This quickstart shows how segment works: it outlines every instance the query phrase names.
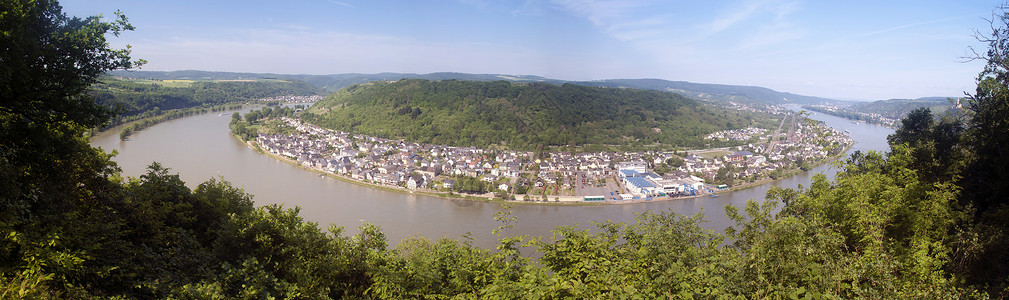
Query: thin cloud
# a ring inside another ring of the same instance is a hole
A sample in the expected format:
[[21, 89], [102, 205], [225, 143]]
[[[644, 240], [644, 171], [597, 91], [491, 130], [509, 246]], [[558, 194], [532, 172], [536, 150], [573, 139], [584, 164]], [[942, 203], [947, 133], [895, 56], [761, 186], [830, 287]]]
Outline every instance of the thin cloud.
[[916, 27], [926, 25], [941, 23], [962, 18], [960, 17], [952, 17], [948, 18], [918, 22], [906, 24], [901, 25], [881, 30], [871, 32], [858, 36], [858, 38], [864, 38], [887, 33], [904, 29]]
[[793, 40], [799, 39], [805, 36], [805, 31], [801, 29], [790, 26], [785, 26], [781, 27], [777, 26], [771, 26], [762, 28], [756, 33], [743, 39], [740, 44], [740, 49], [749, 49], [769, 46]]
[[670, 16], [657, 16], [634, 21], [611, 24], [604, 31], [608, 34], [621, 41], [630, 41], [653, 37], [660, 35], [664, 32], [661, 28], [668, 23]]
[[603, 1], [581, 0], [554, 0], [550, 2], [559, 10], [567, 14], [589, 20], [595, 27], [603, 33], [623, 42], [639, 40], [662, 35], [664, 31], [663, 26], [667, 24], [670, 14], [655, 16], [648, 16], [647, 8], [655, 5], [655, 3], [644, 1]]
[[[408, 37], [357, 34], [340, 32], [308, 32], [296, 30], [274, 29], [270, 30], [242, 30], [229, 33], [230, 38], [192, 37], [134, 43], [134, 53], [151, 61], [149, 68], [155, 69], [171, 67], [177, 69], [223, 70], [250, 72], [329, 74], [359, 72], [364, 73], [381, 71], [426, 73], [444, 71], [482, 73], [505, 73], [524, 74], [537, 68], [537, 61], [549, 61], [533, 51], [509, 45], [465, 42], [436, 42]], [[516, 61], [529, 63], [516, 65]]]
[[349, 8], [354, 8], [354, 6], [346, 2], [339, 1], [333, 0], [328, 0], [328, 2], [334, 4], [342, 6]]
[[749, 18], [757, 12], [757, 3], [749, 3], [748, 5], [744, 5], [733, 11], [718, 17], [711, 21], [701, 26], [705, 36], [717, 34], [724, 31], [737, 24]]
[[[787, 27], [787, 17], [799, 9], [799, 5], [798, 1], [758, 0], [753, 1], [744, 1], [740, 3], [733, 9], [726, 11], [709, 22], [705, 23], [699, 27], [702, 37], [710, 36], [724, 32], [737, 25], [769, 14], [774, 16], [770, 23], [770, 27], [775, 27], [780, 28]], [[765, 25], [764, 28], [770, 28]]]
[[758, 27], [757, 31], [744, 38], [740, 44], [740, 48], [747, 49], [770, 46], [801, 38], [806, 35], [806, 30], [799, 26], [795, 25], [789, 21], [788, 16], [793, 13], [799, 10], [799, 6], [797, 2], [779, 2], [772, 5], [767, 8], [767, 13], [773, 15], [773, 18]]
[[509, 12], [513, 15], [532, 16], [544, 16], [543, 2], [547, 0], [525, 0], [521, 5], [514, 9]]
[[612, 22], [621, 20], [629, 15], [633, 10], [651, 5], [647, 2], [639, 1], [605, 1], [583, 0], [553, 0], [552, 3], [562, 11], [575, 16], [586, 18], [594, 24], [598, 26], [604, 26]]

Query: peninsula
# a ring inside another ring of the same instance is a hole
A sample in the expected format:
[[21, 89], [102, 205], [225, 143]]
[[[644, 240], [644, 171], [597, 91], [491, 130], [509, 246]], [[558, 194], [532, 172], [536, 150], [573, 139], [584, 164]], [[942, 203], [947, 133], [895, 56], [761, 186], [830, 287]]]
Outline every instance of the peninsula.
[[731, 187], [741, 187], [781, 178], [792, 172], [824, 162], [843, 153], [853, 142], [848, 136], [823, 124], [781, 107], [770, 107], [783, 117], [775, 130], [752, 127], [714, 132], [703, 138], [710, 141], [749, 141], [746, 145], [679, 151], [660, 151], [542, 152], [448, 146], [404, 141], [323, 128], [291, 117], [290, 111], [268, 123], [274, 128], [262, 127], [249, 145], [303, 167], [356, 182], [405, 191], [444, 197], [472, 197], [534, 203], [629, 203], [706, 196]]

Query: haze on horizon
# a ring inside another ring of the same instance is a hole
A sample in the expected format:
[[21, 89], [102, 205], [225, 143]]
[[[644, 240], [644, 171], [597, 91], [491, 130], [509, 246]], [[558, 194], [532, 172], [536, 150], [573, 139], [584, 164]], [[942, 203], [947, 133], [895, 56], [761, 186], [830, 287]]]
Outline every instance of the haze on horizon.
[[490, 1], [486, 0], [430, 1], [413, 2], [337, 0], [295, 1], [181, 1], [75, 0], [61, 2], [67, 15], [82, 17], [123, 11], [137, 29], [112, 40], [113, 46], [132, 45], [133, 56], [151, 61], [142, 70], [160, 71], [191, 70], [294, 74], [380, 73], [385, 72], [419, 73], [450, 72], [531, 75], [568, 80], [592, 80], [622, 78], [652, 78], [703, 83], [761, 86], [784, 92], [839, 99], [862, 99], [869, 100], [939, 96], [956, 97], [975, 90], [975, 79], [984, 62], [961, 62], [970, 47], [987, 49], [972, 36], [975, 29], [987, 35], [993, 9], [1000, 3], [989, 1], [856, 1], [750, 0], [707, 2], [644, 0], [618, 1], [567, 0]]

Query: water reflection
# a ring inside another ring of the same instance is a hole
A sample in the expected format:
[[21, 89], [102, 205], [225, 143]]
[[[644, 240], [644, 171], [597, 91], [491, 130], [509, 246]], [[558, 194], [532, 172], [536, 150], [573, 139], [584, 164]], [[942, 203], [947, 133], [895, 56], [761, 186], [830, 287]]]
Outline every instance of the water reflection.
[[453, 199], [449, 201], [459, 207], [469, 207], [473, 206], [476, 202], [474, 201], [457, 199]]

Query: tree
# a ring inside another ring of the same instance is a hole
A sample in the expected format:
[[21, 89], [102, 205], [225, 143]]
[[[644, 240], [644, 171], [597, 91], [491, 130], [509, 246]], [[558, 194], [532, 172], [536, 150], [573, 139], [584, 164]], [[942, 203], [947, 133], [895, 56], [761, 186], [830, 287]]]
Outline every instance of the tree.
[[685, 165], [685, 163], [683, 159], [678, 157], [671, 157], [665, 161], [666, 164], [674, 168], [677, 168]]
[[984, 54], [975, 54], [975, 59], [984, 59], [987, 63], [985, 68], [978, 76], [978, 85], [975, 93], [966, 97], [966, 107], [971, 117], [968, 126], [967, 138], [972, 151], [976, 155], [968, 168], [968, 176], [978, 181], [971, 187], [985, 187], [985, 188], [968, 192], [980, 210], [1009, 204], [1009, 168], [991, 166], [1009, 166], [1009, 152], [1006, 147], [1009, 137], [1009, 125], [1005, 120], [1009, 112], [1009, 14], [1008, 7], [1001, 7], [997, 14], [998, 20], [991, 20], [993, 31], [989, 37], [978, 34], [979, 40], [988, 44], [989, 48]]
[[8, 185], [1, 197], [5, 212], [24, 211], [15, 207], [28, 205], [49, 187], [72, 191], [78, 190], [75, 182], [67, 182], [68, 187], [57, 187], [45, 182], [88, 166], [102, 168], [100, 163], [83, 163], [81, 153], [91, 151], [85, 140], [74, 137], [81, 136], [87, 128], [95, 127], [107, 121], [112, 112], [96, 104], [85, 92], [105, 71], [140, 66], [144, 61], [131, 61], [128, 49], [111, 49], [106, 41], [105, 34], [117, 35], [122, 31], [134, 29], [122, 14], [117, 13], [115, 21], [106, 23], [96, 16], [84, 19], [67, 17], [55, 1], [39, 1], [13, 0], [0, 3], [3, 13], [0, 17], [0, 46], [5, 50], [0, 52], [0, 155], [0, 179]]
[[124, 15], [117, 13], [113, 22], [106, 22], [97, 16], [82, 19], [67, 17], [55, 0], [10, 0], [0, 2], [0, 82], [0, 184], [0, 231], [6, 236], [0, 242], [0, 272], [6, 275], [24, 271], [30, 275], [72, 281], [88, 272], [89, 265], [83, 261], [83, 249], [89, 249], [116, 235], [104, 227], [115, 219], [103, 205], [116, 205], [118, 187], [109, 178], [119, 171], [108, 154], [89, 146], [83, 136], [87, 129], [101, 125], [109, 119], [112, 111], [96, 104], [85, 92], [105, 71], [140, 66], [144, 61], [131, 61], [129, 49], [111, 49], [106, 40], [106, 34], [115, 35], [133, 29]]
[[126, 69], [142, 65], [145, 60], [131, 61], [129, 49], [110, 49], [104, 35], [111, 33], [117, 37], [121, 32], [135, 29], [128, 22], [126, 17], [117, 11], [114, 22], [104, 22], [99, 15], [83, 19], [66, 17], [57, 2], [49, 0], [38, 1], [12, 0], [0, 4], [5, 12], [0, 20], [4, 35], [0, 40], [5, 50], [0, 56], [0, 103], [5, 114], [12, 114], [34, 121], [45, 121], [44, 116], [53, 115], [53, 119], [59, 121], [69, 121], [86, 126], [96, 126], [105, 121], [110, 114], [106, 109], [95, 104], [84, 92], [97, 81], [98, 76], [109, 70]]
[[1005, 217], [1009, 212], [1009, 167], [1009, 122], [1005, 121], [1009, 113], [1009, 6], [1000, 6], [989, 21], [992, 31], [989, 36], [978, 32], [975, 37], [989, 47], [981, 53], [976, 52], [968, 59], [986, 60], [986, 66], [977, 78], [977, 87], [974, 94], [969, 94], [964, 100], [965, 113], [969, 118], [959, 146], [967, 153], [963, 170], [958, 185], [963, 188], [960, 204], [972, 213], [972, 217], [960, 239], [960, 264], [956, 265], [956, 269], [966, 273], [968, 281], [973, 284], [985, 284], [990, 286], [992, 291], [1000, 291], [1005, 298], [1009, 290], [1009, 256], [1009, 223]]

